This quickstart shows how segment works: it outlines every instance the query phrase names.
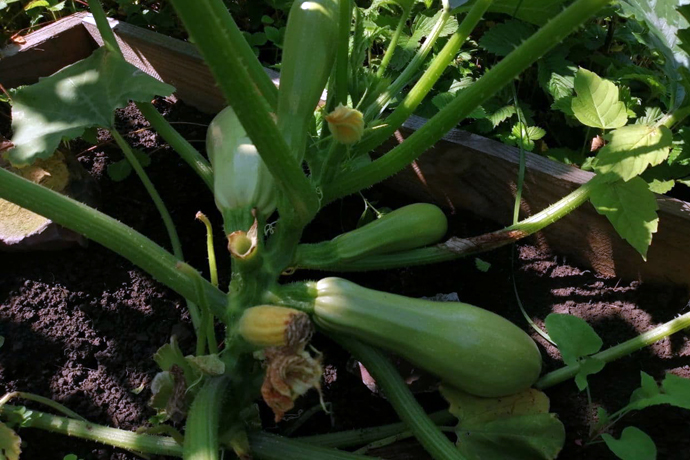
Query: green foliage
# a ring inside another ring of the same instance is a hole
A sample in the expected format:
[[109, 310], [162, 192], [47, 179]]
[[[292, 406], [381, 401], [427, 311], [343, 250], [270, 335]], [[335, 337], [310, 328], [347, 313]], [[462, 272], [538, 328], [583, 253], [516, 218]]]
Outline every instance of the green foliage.
[[14, 430], [10, 428], [4, 423], [0, 423], [0, 459], [5, 460], [18, 460], [21, 452], [21, 440]]
[[637, 177], [625, 182], [616, 182], [602, 185], [594, 189], [591, 196], [591, 201], [597, 211], [607, 217], [621, 237], [630, 243], [640, 254], [646, 260], [647, 251], [652, 239], [652, 235], [658, 230], [658, 220], [656, 198], [646, 182], [642, 179]]
[[577, 73], [574, 80], [574, 88], [577, 95], [571, 102], [574, 116], [582, 123], [587, 126], [603, 129], [610, 129], [619, 128], [625, 125], [627, 121], [627, 115], [625, 105], [619, 99], [618, 88], [612, 83], [599, 77], [586, 69], [580, 68]]
[[518, 46], [522, 42], [531, 36], [536, 29], [531, 25], [521, 21], [515, 20], [510, 20], [491, 28], [483, 35], [479, 42], [480, 46], [489, 52], [498, 56], [506, 56]]
[[581, 391], [588, 387], [586, 376], [597, 373], [603, 369], [605, 363], [597, 358], [589, 357], [601, 349], [603, 342], [596, 332], [583, 320], [575, 316], [562, 314], [549, 314], [545, 320], [545, 325], [549, 335], [559, 349], [565, 363], [572, 366], [580, 365], [575, 381]]
[[635, 427], [626, 427], [622, 433], [620, 439], [616, 439], [612, 436], [608, 434], [603, 434], [602, 437], [611, 451], [622, 460], [656, 460], [657, 452], [656, 446], [652, 440], [647, 434]]
[[[125, 180], [132, 173], [132, 166], [126, 158], [108, 165], [107, 169], [107, 173], [111, 180], [118, 182]], [[133, 149], [133, 152], [137, 158], [142, 167], [150, 166], [151, 160], [149, 155], [139, 149]]]
[[565, 443], [565, 433], [563, 425], [554, 415], [549, 413], [549, 400], [542, 392], [531, 389], [511, 396], [500, 398], [479, 398], [450, 387], [442, 387], [442, 394], [450, 404], [449, 411], [460, 420], [455, 430], [458, 437], [457, 447], [467, 459], [503, 460], [508, 458], [516, 460], [550, 460], [555, 459]]
[[[542, 25], [552, 18], [562, 10], [565, 0], [494, 0], [488, 11], [510, 15], [518, 19], [537, 25]], [[471, 2], [453, 11], [456, 12], [467, 11], [474, 2]]]
[[125, 106], [129, 100], [149, 101], [156, 95], [170, 95], [174, 88], [157, 80], [101, 48], [85, 59], [31, 85], [13, 92], [13, 124], [14, 136], [12, 140], [15, 146], [8, 154], [9, 160], [16, 165], [30, 164], [37, 158], [49, 158], [63, 139], [73, 139], [79, 136], [89, 127], [112, 127], [114, 120], [113, 109]]

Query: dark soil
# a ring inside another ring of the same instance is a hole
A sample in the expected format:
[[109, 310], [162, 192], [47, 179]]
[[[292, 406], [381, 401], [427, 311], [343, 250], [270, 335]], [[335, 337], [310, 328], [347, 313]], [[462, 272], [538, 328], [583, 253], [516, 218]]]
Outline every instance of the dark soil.
[[[190, 322], [182, 299], [125, 260], [94, 242], [87, 246], [58, 251], [0, 255], [0, 333], [6, 340], [0, 352], [0, 391], [29, 391], [59, 401], [94, 422], [126, 429], [141, 427], [153, 413], [147, 406], [151, 381], [157, 370], [151, 355], [175, 334], [186, 352], [193, 348]], [[615, 345], [684, 312], [689, 297], [685, 289], [601, 277], [556, 256], [540, 252], [528, 243], [518, 245], [516, 262], [512, 266], [510, 247], [480, 257], [492, 264], [488, 272], [478, 271], [473, 258], [434, 266], [346, 276], [361, 284], [415, 297], [457, 292], [461, 300], [496, 312], [527, 328], [517, 306], [511, 278], [515, 276], [520, 298], [531, 317], [543, 319], [550, 312], [570, 313], [586, 319], [604, 339], [604, 347]], [[667, 371], [690, 378], [690, 340], [687, 334], [679, 334], [607, 366], [601, 373], [590, 377], [592, 406], [570, 381], [547, 390], [553, 409], [566, 426], [567, 441], [560, 459], [614, 459], [603, 444], [588, 445], [588, 432], [598, 406], [613, 412], [626, 404], [632, 391], [638, 387], [641, 369], [660, 380]], [[217, 229], [218, 248], [223, 240], [219, 218], [209, 192], [183, 162], [152, 131], [137, 131], [148, 126], [132, 106], [118, 112], [120, 133], [131, 132], [130, 143], [150, 154], [152, 162], [147, 170], [176, 221], [188, 262], [205, 272], [206, 263], [204, 227], [193, 219], [198, 210], [208, 214]], [[385, 399], [365, 387], [348, 355], [322, 336], [314, 343], [325, 355], [324, 399], [332, 405], [330, 416], [318, 411], [308, 419], [298, 417], [319, 403], [316, 394], [311, 394], [278, 426], [265, 416], [267, 430], [298, 436], [375, 425], [398, 421]], [[106, 173], [108, 165], [123, 158], [103, 132], [98, 147], [74, 141], [71, 148], [102, 189], [100, 210], [132, 226], [167, 248], [167, 234], [150, 199], [134, 174], [122, 182], [113, 182]], [[690, 459], [690, 412], [667, 407], [655, 407], [631, 415], [611, 431], [617, 437], [624, 426], [633, 425], [648, 433], [657, 444], [660, 459]], [[20, 433], [24, 442], [22, 459], [60, 460], [71, 452], [83, 459], [136, 459], [131, 453], [25, 428]], [[360, 198], [352, 198], [328, 207], [308, 230], [305, 240], [318, 241], [352, 228], [363, 208]], [[186, 137], [201, 148], [210, 117], [183, 105], [159, 104]], [[475, 235], [496, 227], [466, 215], [454, 215], [450, 231], [457, 236]], [[371, 454], [398, 459], [428, 458], [411, 439]], [[396, 207], [405, 201], [378, 187], [367, 192], [367, 197], [382, 206]], [[562, 365], [556, 350], [534, 334], [542, 349], [546, 372]], [[445, 407], [439, 393], [426, 391], [417, 395], [429, 412]], [[227, 260], [219, 258], [222, 285], [226, 284]], [[292, 279], [324, 277], [322, 273], [297, 273]], [[4, 116], [0, 116], [0, 134], [8, 134]], [[430, 389], [425, 380], [416, 388]], [[30, 402], [30, 408], [47, 409]]]

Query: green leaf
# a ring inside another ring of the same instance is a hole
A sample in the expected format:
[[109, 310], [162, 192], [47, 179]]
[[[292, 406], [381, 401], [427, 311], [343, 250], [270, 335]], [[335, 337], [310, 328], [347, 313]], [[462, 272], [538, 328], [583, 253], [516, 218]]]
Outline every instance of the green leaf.
[[556, 344], [563, 358], [564, 362], [568, 365], [577, 365], [579, 359], [598, 352], [603, 344], [602, 340], [587, 322], [580, 318], [572, 315], [551, 313], [545, 318], [545, 325], [549, 335]]
[[590, 357], [580, 360], [579, 369], [575, 377], [575, 381], [578, 388], [581, 391], [585, 390], [588, 386], [587, 377], [589, 375], [595, 374], [601, 371], [605, 367], [605, 362], [599, 359]]
[[24, 7], [24, 11], [26, 11], [39, 7], [49, 7], [50, 5], [49, 1], [43, 0], [32, 0]]
[[645, 261], [647, 250], [658, 227], [657, 204], [655, 195], [649, 188], [647, 183], [642, 179], [637, 177], [625, 182], [617, 182], [601, 185], [593, 189], [590, 199], [597, 212], [606, 216], [620, 236], [631, 244], [641, 255]]
[[485, 273], [490, 269], [491, 265], [491, 263], [485, 261], [479, 258], [475, 258], [475, 265], [478, 270]]
[[40, 79], [38, 83], [13, 92], [12, 123], [14, 134], [12, 141], [15, 147], [8, 152], [8, 158], [14, 165], [28, 165], [38, 158], [49, 158], [63, 139], [72, 139], [81, 135], [86, 128], [95, 126], [107, 128], [114, 127], [113, 109], [123, 107], [130, 101], [150, 101], [155, 95], [170, 95], [174, 88], [153, 78], [117, 56], [107, 52], [105, 48], [99, 48], [89, 57], [63, 69], [49, 77]]
[[574, 85], [577, 95], [572, 101], [572, 110], [576, 118], [582, 123], [587, 126], [603, 129], [612, 129], [624, 126], [627, 121], [627, 111], [624, 103], [619, 100], [619, 89], [611, 82], [601, 78], [593, 72], [580, 68], [575, 76]]
[[563, 425], [553, 414], [549, 414], [549, 401], [545, 394], [535, 389], [530, 389], [518, 394], [500, 398], [480, 398], [452, 388], [444, 386], [441, 390], [443, 396], [450, 404], [450, 412], [460, 420], [456, 430], [458, 437], [458, 448], [467, 458], [487, 460], [522, 460], [552, 460], [558, 455], [565, 441], [565, 434]]
[[635, 124], [618, 129], [606, 135], [605, 139], [609, 142], [599, 151], [594, 164], [594, 168], [597, 173], [610, 176], [611, 180], [621, 179], [627, 181], [641, 174], [650, 166], [655, 166], [661, 163], [668, 157], [673, 140], [673, 136], [670, 130], [664, 126], [656, 127], [652, 126]]
[[[126, 158], [110, 164], [107, 168], [107, 173], [111, 180], [118, 182], [122, 181], [128, 177], [132, 171], [131, 165]], [[139, 149], [133, 149], [134, 154], [143, 168], [148, 167], [151, 162], [150, 156], [141, 150]]]
[[18, 460], [21, 452], [21, 439], [13, 430], [3, 423], [0, 423], [0, 457], [4, 460]]
[[671, 81], [672, 105], [677, 106], [684, 100], [684, 91], [682, 86], [678, 83], [682, 77], [680, 70], [690, 66], [690, 56], [679, 46], [678, 31], [689, 26], [688, 21], [680, 14], [676, 10], [681, 4], [688, 3], [684, 0], [667, 0], [650, 2], [649, 0], [620, 0], [621, 15], [625, 17], [634, 17], [639, 21], [644, 22], [647, 27], [647, 32], [634, 35], [643, 44], [661, 53], [664, 57], [664, 70]]
[[502, 24], [499, 24], [489, 29], [482, 37], [479, 42], [480, 46], [489, 52], [499, 56], [506, 56], [534, 33], [535, 29], [532, 25], [526, 23], [518, 20], [509, 20]]
[[555, 148], [549, 149], [542, 154], [548, 158], [565, 164], [576, 165], [581, 166], [585, 160], [585, 156], [581, 152], [566, 148]]
[[667, 373], [660, 388], [656, 383], [653, 378], [642, 371], [641, 376], [641, 387], [634, 391], [631, 396], [629, 405], [626, 407], [630, 410], [640, 410], [650, 406], [666, 404], [685, 409], [690, 409], [690, 379], [680, 377], [674, 374]]
[[541, 87], [551, 95], [555, 102], [561, 99], [572, 96], [574, 91], [574, 79], [578, 69], [572, 62], [565, 59], [567, 49], [561, 49], [556, 52], [550, 53], [538, 62], [538, 80]]
[[[526, 21], [536, 25], [542, 25], [562, 11], [565, 0], [494, 0], [487, 10], [490, 12], [503, 13], [518, 19]], [[475, 2], [473, 1], [453, 11], [454, 14], [467, 11]]]
[[621, 438], [617, 440], [608, 434], [602, 434], [602, 437], [609, 448], [620, 460], [656, 460], [657, 456], [657, 449], [652, 439], [647, 434], [635, 427], [626, 427], [621, 434]]

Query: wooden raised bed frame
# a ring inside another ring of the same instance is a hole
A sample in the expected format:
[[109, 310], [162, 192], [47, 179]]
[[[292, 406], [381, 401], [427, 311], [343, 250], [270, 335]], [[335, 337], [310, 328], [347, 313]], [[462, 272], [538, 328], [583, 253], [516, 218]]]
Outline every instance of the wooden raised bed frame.
[[[511, 224], [518, 162], [518, 149], [460, 130], [452, 130], [447, 136], [410, 167], [387, 181], [386, 185], [417, 200], [433, 201], [445, 207], [469, 210], [502, 226]], [[570, 257], [602, 274], [625, 278], [690, 286], [690, 203], [658, 195], [660, 224], [648, 254], [648, 261], [644, 263], [638, 253], [617, 235], [607, 220], [587, 204], [538, 234], [535, 239], [539, 246]], [[216, 113], [226, 105], [199, 53], [193, 45], [118, 21], [110, 21], [127, 60], [147, 73], [176, 87], [176, 97], [202, 111]], [[87, 56], [103, 42], [89, 13], [79, 13], [63, 19], [25, 37], [26, 43], [7, 47], [0, 52], [0, 83], [6, 88], [29, 84]], [[561, 198], [591, 178], [592, 174], [527, 152], [525, 183], [521, 207], [523, 216], [531, 215]], [[398, 142], [424, 123], [423, 119], [413, 116], [395, 136]], [[267, 70], [277, 84], [278, 74]]]

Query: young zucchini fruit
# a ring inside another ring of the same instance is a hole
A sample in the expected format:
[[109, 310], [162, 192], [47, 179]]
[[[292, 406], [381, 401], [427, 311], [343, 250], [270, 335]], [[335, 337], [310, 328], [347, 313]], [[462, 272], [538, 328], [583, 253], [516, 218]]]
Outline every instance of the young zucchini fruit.
[[209, 125], [206, 142], [207, 151], [212, 165], [214, 176], [214, 193], [217, 206], [221, 211], [238, 209], [255, 208], [265, 217], [269, 216], [276, 208], [276, 187], [272, 176], [249, 138], [232, 108], [227, 107], [216, 116]]
[[400, 208], [389, 213], [384, 216], [357, 229], [340, 235], [329, 241], [315, 244], [307, 244], [298, 246], [295, 257], [295, 266], [311, 266], [313, 262], [322, 263], [331, 263], [348, 262], [369, 256], [397, 252], [421, 247], [438, 242], [443, 238], [447, 231], [447, 219], [442, 210], [433, 204], [423, 203], [417, 203]]
[[338, 0], [295, 0], [289, 13], [283, 46], [283, 53], [277, 110], [277, 125], [285, 138], [293, 154], [299, 159], [303, 158], [309, 126], [334, 64], [338, 23]]
[[436, 302], [390, 294], [364, 288], [341, 278], [326, 278], [317, 282], [313, 314], [313, 321], [324, 330], [350, 336], [395, 353], [423, 369], [439, 377], [447, 384], [474, 395], [484, 397], [499, 397], [514, 394], [529, 388], [538, 378], [541, 370], [541, 356], [535, 342], [522, 330], [497, 314], [468, 304], [457, 302]]

